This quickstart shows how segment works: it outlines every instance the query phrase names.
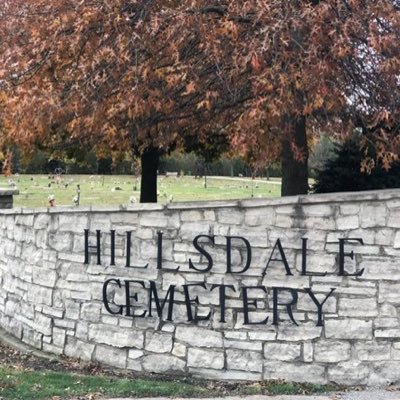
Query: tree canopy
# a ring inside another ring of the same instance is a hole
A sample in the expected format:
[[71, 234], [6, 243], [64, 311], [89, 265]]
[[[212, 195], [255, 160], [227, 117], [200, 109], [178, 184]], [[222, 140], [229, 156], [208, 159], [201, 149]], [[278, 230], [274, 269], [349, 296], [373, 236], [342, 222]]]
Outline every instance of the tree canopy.
[[[183, 143], [186, 136], [195, 134], [205, 143], [212, 134], [227, 134], [231, 143], [238, 151], [248, 154], [256, 163], [282, 156], [283, 161], [284, 195], [307, 191], [307, 138], [322, 132], [350, 136], [356, 127], [368, 128], [370, 134], [364, 139], [375, 144], [377, 157], [386, 167], [399, 155], [399, 139], [400, 3], [396, 0], [292, 0], [216, 1], [190, 0], [94, 0], [88, 1], [66, 0], [1, 1], [0, 18], [0, 82], [6, 95], [3, 117], [7, 138], [23, 145], [33, 145], [40, 142], [55, 146], [65, 146], [71, 143], [116, 149], [131, 148], [142, 157], [142, 164], [158, 158], [158, 154]], [[158, 169], [153, 164], [152, 175]]]

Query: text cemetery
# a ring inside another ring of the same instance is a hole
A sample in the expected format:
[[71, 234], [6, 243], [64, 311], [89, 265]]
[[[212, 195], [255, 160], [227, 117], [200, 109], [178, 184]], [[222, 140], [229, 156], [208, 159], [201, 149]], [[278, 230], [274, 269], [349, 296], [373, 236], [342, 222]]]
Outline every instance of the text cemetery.
[[[293, 311], [296, 306], [300, 293], [306, 294], [312, 300], [317, 314], [316, 325], [323, 326], [324, 322], [323, 313], [325, 304], [336, 289], [332, 287], [329, 293], [319, 297], [309, 288], [296, 289], [281, 287], [268, 287], [264, 285], [250, 286], [243, 286], [221, 283], [207, 285], [204, 281], [182, 285], [181, 289], [174, 285], [170, 285], [167, 291], [161, 296], [161, 289], [155, 281], [148, 281], [129, 279], [112, 278], [105, 281], [103, 287], [103, 305], [110, 314], [139, 318], [156, 316], [162, 320], [174, 321], [174, 306], [177, 302], [176, 295], [178, 291], [183, 292], [183, 299], [186, 309], [188, 322], [196, 322], [211, 319], [211, 311], [198, 316], [197, 307], [201, 302], [201, 296], [207, 297], [209, 293], [216, 291], [218, 295], [220, 315], [219, 322], [226, 323], [226, 309], [230, 294], [239, 292], [242, 303], [241, 311], [245, 325], [278, 325], [280, 313], [286, 312], [293, 324], [297, 324]], [[226, 262], [223, 274], [244, 274], [252, 268], [252, 248], [249, 240], [240, 236], [225, 236]], [[216, 236], [201, 234], [194, 237], [192, 244], [204, 261], [198, 265], [190, 259], [187, 266], [187, 272], [202, 274], [213, 273], [214, 262], [212, 248], [216, 242]], [[125, 264], [120, 267], [139, 269], [155, 268], [161, 271], [185, 273], [181, 265], [173, 269], [163, 267], [163, 234], [160, 230], [157, 235], [157, 258], [156, 265], [135, 265], [131, 258], [132, 232], [125, 232]], [[349, 250], [351, 243], [364, 244], [361, 238], [338, 239], [336, 276], [360, 277], [364, 270], [351, 273], [345, 270], [345, 259], [354, 260], [354, 252]], [[289, 264], [281, 240], [277, 239], [272, 249], [268, 250], [270, 255], [260, 278], [268, 283], [268, 271], [271, 263], [280, 263], [283, 273], [287, 276], [295, 276]], [[89, 245], [90, 231], [85, 229], [85, 265], [90, 263], [90, 254], [95, 256], [97, 265], [102, 265], [101, 252], [101, 231], [97, 230], [94, 236], [96, 241], [96, 245]], [[327, 276], [327, 272], [312, 272], [307, 269], [307, 261], [308, 239], [303, 237], [299, 247], [302, 255], [300, 276]], [[244, 251], [246, 262], [241, 266], [232, 266], [232, 250], [235, 244]], [[116, 266], [116, 233], [113, 229], [110, 233], [111, 249], [109, 265]], [[110, 300], [110, 293], [117, 293], [125, 300], [119, 304]], [[261, 311], [265, 313], [264, 318], [255, 317], [255, 311], [259, 317]], [[264, 308], [259, 307], [260, 301], [264, 296]]]

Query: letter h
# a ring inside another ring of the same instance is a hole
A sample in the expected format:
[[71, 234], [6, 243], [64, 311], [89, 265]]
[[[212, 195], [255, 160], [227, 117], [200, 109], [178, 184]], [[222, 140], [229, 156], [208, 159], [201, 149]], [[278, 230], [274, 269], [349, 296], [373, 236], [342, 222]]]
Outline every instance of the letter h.
[[[97, 256], [97, 265], [101, 265], [101, 232], [100, 230], [96, 230], [96, 245], [89, 245], [89, 231], [90, 230], [86, 229], [84, 230], [85, 234], [84, 251], [85, 255], [85, 259], [84, 264], [89, 264], [89, 255], [92, 254], [96, 254]], [[95, 250], [95, 252], [94, 252], [90, 250]]]

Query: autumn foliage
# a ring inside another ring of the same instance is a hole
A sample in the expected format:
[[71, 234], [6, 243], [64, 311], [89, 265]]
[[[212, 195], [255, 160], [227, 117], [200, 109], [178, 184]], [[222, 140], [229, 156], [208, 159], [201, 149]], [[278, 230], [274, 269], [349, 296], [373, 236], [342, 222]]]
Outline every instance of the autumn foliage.
[[311, 137], [321, 132], [343, 136], [351, 135], [357, 127], [368, 132], [367, 141], [376, 145], [378, 160], [387, 166], [399, 155], [399, 139], [400, 3], [396, 0], [318, 0], [302, 1], [264, 0], [245, 1], [163, 0], [96, 0], [88, 1], [66, 0], [12, 0], [0, 2], [0, 84], [7, 98], [3, 112], [6, 140], [32, 146], [39, 143], [54, 147], [80, 144], [115, 149], [133, 149], [145, 163], [170, 149], [183, 144], [185, 136], [195, 133], [202, 142], [217, 132], [227, 134], [236, 151], [246, 154], [256, 165], [283, 156], [284, 195], [307, 191], [308, 145]]

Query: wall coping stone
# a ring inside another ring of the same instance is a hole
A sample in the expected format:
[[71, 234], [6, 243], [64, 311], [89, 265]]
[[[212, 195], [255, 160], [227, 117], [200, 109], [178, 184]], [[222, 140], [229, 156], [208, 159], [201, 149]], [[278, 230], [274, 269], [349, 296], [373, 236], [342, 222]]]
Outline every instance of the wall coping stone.
[[0, 197], [4, 196], [17, 195], [19, 194], [19, 190], [15, 189], [10, 189], [0, 188]]
[[[11, 209], [0, 209], [0, 214], [12, 215], [19, 214], [33, 214], [44, 213], [55, 214], [95, 212], [101, 213], [128, 212], [181, 210], [204, 209], [214, 209], [235, 207], [244, 208], [256, 208], [268, 206], [291, 205], [311, 205], [330, 203], [344, 203], [358, 201], [376, 201], [400, 199], [400, 189], [388, 189], [386, 190], [355, 192], [346, 192], [322, 194], [318, 194], [291, 196], [274, 198], [264, 198], [237, 200], [221, 201], [204, 201], [180, 202], [163, 204], [159, 203], [137, 204], [130, 206], [85, 206], [81, 207], [67, 206], [60, 206], [49, 208], [23, 208], [19, 207]], [[18, 195], [19, 190], [4, 190]]]

